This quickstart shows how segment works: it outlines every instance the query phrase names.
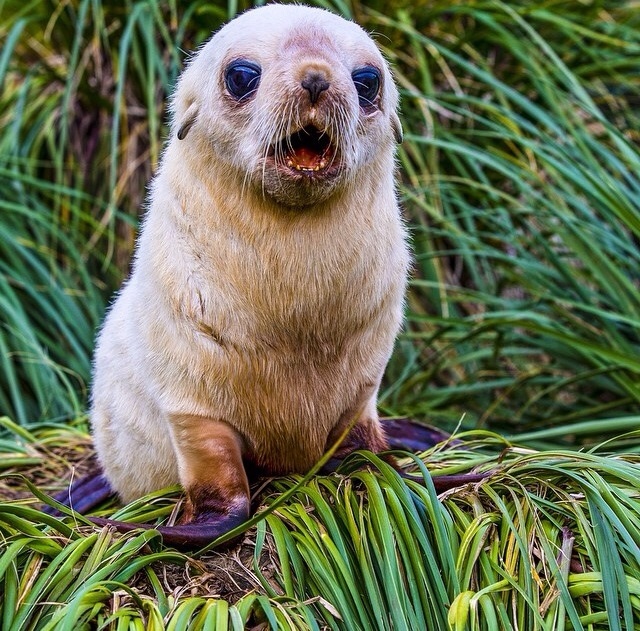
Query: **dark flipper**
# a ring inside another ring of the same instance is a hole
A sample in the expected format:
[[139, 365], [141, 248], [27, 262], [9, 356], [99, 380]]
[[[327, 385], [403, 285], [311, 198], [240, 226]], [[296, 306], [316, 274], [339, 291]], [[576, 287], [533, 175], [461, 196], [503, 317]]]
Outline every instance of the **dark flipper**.
[[[249, 511], [247, 506], [238, 511], [232, 511], [216, 514], [210, 511], [204, 516], [200, 514], [193, 523], [171, 526], [156, 526], [144, 523], [133, 523], [97, 517], [88, 517], [89, 521], [99, 526], [107, 526], [115, 528], [118, 532], [125, 533], [137, 530], [157, 530], [162, 536], [164, 543], [180, 549], [190, 550], [202, 548], [248, 519]], [[69, 488], [57, 493], [53, 496], [56, 501], [80, 513], [85, 514], [115, 494], [106, 478], [99, 471], [75, 481]], [[62, 516], [62, 512], [51, 506], [46, 505], [41, 508], [44, 513], [56, 516]]]
[[411, 451], [424, 451], [449, 438], [449, 434], [441, 430], [423, 425], [407, 418], [393, 418], [389, 419], [380, 419], [386, 435], [390, 449], [399, 449]]
[[107, 526], [115, 528], [118, 532], [125, 533], [137, 530], [156, 530], [161, 534], [164, 544], [183, 550], [194, 550], [205, 547], [221, 536], [245, 522], [249, 517], [248, 511], [241, 510], [218, 514], [219, 515], [208, 514], [207, 521], [169, 526], [156, 526], [144, 523], [132, 523], [103, 518], [87, 517], [91, 522], [100, 526]]
[[[381, 423], [384, 429], [390, 450], [397, 450], [413, 452], [425, 451], [442, 442], [449, 440], [453, 446], [461, 443], [456, 439], [451, 439], [450, 434], [436, 428], [426, 426], [406, 418], [395, 418], [391, 419], [381, 419]], [[432, 476], [432, 481], [437, 492], [440, 493], [461, 486], [478, 483], [487, 478], [490, 474], [463, 473], [459, 474]], [[398, 464], [396, 459], [391, 453], [380, 456], [387, 462], [394, 467], [402, 478], [424, 485], [424, 480], [422, 476], [405, 472]], [[345, 458], [331, 458], [322, 469], [323, 474], [335, 472], [344, 462]], [[364, 448], [359, 446], [355, 448]]]
[[[57, 493], [53, 496], [55, 500], [69, 507], [82, 514], [86, 513], [114, 495], [115, 493], [106, 479], [99, 470], [98, 472], [90, 474], [72, 483], [71, 486]], [[45, 513], [57, 516], [61, 514], [56, 508], [49, 506], [44, 506], [42, 509]]]
[[[387, 438], [391, 450], [403, 450], [415, 452], [427, 450], [439, 443], [451, 438], [449, 434], [439, 429], [423, 425], [407, 418], [381, 419]], [[432, 481], [437, 492], [440, 493], [462, 485], [478, 483], [487, 478], [489, 474], [477, 474], [468, 473], [448, 475], [432, 476]], [[400, 474], [404, 479], [411, 480], [423, 485], [424, 481], [421, 476], [410, 474], [398, 468]], [[459, 442], [454, 439], [451, 444], [455, 444]]]

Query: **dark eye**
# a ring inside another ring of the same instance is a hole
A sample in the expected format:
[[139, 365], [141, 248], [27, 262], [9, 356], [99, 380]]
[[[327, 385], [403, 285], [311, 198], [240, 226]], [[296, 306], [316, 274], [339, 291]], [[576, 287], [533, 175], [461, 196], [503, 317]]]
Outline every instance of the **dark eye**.
[[370, 66], [355, 70], [352, 74], [352, 78], [358, 95], [359, 103], [362, 108], [372, 106], [379, 92], [381, 79], [379, 70]]
[[238, 100], [245, 99], [256, 91], [259, 84], [261, 71], [260, 66], [252, 62], [240, 60], [229, 63], [225, 71], [225, 84], [227, 89], [232, 96]]

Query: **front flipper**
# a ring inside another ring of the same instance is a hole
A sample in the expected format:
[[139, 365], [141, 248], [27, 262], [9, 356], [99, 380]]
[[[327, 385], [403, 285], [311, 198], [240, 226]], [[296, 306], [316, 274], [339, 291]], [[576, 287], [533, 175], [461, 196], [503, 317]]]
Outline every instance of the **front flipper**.
[[[353, 451], [363, 449], [377, 453], [388, 450], [402, 450], [412, 452], [424, 451], [450, 438], [449, 434], [439, 429], [426, 426], [406, 418], [394, 418], [392, 419], [380, 419], [379, 423], [358, 421], [340, 447], [336, 455], [323, 468], [322, 473], [331, 473], [336, 471], [347, 455]], [[440, 493], [463, 485], [478, 483], [487, 478], [489, 474], [464, 473], [458, 474], [433, 476], [432, 481], [437, 492]], [[425, 480], [420, 476], [407, 473], [398, 465], [395, 456], [386, 453], [382, 458], [394, 467], [403, 478], [422, 484]], [[382, 426], [383, 432], [379, 431]]]
[[[206, 418], [187, 415], [172, 417], [172, 431], [178, 459], [180, 480], [186, 492], [186, 504], [180, 524], [173, 526], [156, 526], [148, 524], [125, 522], [106, 518], [88, 517], [89, 521], [100, 526], [110, 526], [123, 533], [139, 530], [157, 530], [162, 535], [164, 543], [183, 549], [195, 549], [203, 547], [246, 521], [250, 515], [250, 499], [248, 482], [242, 459], [242, 440], [232, 427], [226, 423]], [[86, 513], [114, 494], [106, 478], [99, 471], [74, 483], [70, 488], [58, 493], [54, 497], [57, 501], [81, 513]], [[50, 514], [61, 515], [57, 509], [47, 506], [42, 510]]]
[[156, 530], [161, 534], [164, 544], [183, 550], [195, 550], [211, 544], [214, 540], [240, 525], [247, 520], [249, 516], [248, 512], [242, 511], [238, 512], [230, 511], [223, 514], [215, 515], [210, 513], [207, 521], [200, 523], [195, 522], [170, 526], [155, 526], [144, 523], [130, 523], [106, 518], [90, 517], [86, 519], [99, 526], [107, 526], [115, 528], [118, 532], [125, 533], [140, 530]]
[[[208, 545], [213, 541], [241, 524], [249, 518], [248, 498], [247, 505], [242, 504], [236, 508], [227, 509], [223, 506], [216, 509], [208, 502], [200, 503], [196, 501], [195, 506], [209, 506], [207, 510], [202, 509], [193, 511], [194, 521], [173, 526], [155, 526], [151, 524], [126, 522], [107, 518], [88, 516], [88, 521], [99, 526], [109, 526], [122, 533], [126, 533], [138, 530], [156, 530], [162, 535], [163, 543], [184, 550], [194, 550]], [[79, 513], [84, 514], [115, 494], [100, 470], [83, 478], [67, 489], [54, 495], [54, 499]], [[41, 508], [45, 513], [59, 517], [64, 515], [54, 507], [46, 505]], [[86, 491], [88, 495], [81, 495]]]
[[250, 508], [249, 485], [243, 461], [243, 441], [239, 434], [227, 423], [208, 418], [191, 415], [173, 415], [171, 419], [171, 426], [178, 463], [180, 481], [187, 494], [187, 501], [182, 520], [183, 524], [201, 524], [214, 520], [226, 523], [227, 516], [231, 524], [236, 525], [249, 516]]

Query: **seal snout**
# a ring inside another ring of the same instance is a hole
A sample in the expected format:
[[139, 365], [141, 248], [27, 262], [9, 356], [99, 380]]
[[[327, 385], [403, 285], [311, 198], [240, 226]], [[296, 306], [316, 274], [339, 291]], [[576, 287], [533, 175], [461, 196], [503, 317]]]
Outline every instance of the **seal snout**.
[[301, 86], [308, 92], [311, 104], [315, 105], [320, 97], [321, 93], [329, 89], [330, 83], [327, 79], [325, 73], [318, 71], [309, 71], [304, 77], [301, 82]]

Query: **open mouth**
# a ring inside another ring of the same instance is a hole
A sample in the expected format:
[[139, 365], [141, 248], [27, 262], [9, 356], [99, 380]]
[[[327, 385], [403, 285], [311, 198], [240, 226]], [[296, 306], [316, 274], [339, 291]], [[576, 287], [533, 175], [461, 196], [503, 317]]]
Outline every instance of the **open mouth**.
[[309, 125], [279, 142], [274, 149], [275, 156], [283, 156], [282, 163], [291, 170], [308, 175], [324, 173], [335, 165], [336, 149], [327, 134], [317, 129], [313, 125]]

